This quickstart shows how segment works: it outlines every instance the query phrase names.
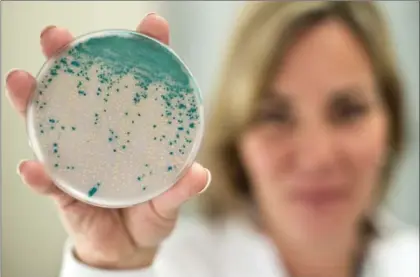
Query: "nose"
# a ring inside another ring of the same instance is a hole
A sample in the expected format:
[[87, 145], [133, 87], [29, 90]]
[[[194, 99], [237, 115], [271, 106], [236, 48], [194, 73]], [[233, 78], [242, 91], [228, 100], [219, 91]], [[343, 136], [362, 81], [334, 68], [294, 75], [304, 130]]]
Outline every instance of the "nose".
[[320, 173], [328, 173], [335, 164], [335, 156], [336, 148], [331, 130], [327, 126], [323, 126], [318, 124], [314, 124], [311, 126], [302, 127], [297, 134], [296, 155], [298, 170], [310, 174]]

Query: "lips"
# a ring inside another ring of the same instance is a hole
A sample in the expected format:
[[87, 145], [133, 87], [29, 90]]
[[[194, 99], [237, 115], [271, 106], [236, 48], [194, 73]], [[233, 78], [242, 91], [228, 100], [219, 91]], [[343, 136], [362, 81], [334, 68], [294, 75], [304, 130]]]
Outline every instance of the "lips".
[[331, 204], [343, 202], [349, 195], [342, 190], [334, 189], [314, 189], [310, 190], [303, 190], [296, 192], [294, 196], [294, 200], [315, 206], [329, 205]]

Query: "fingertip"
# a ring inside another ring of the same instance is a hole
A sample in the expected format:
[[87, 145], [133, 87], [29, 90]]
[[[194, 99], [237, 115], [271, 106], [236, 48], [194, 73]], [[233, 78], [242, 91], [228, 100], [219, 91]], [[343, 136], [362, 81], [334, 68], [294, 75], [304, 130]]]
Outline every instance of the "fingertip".
[[34, 77], [29, 73], [22, 70], [15, 69], [10, 71], [7, 75], [6, 80], [6, 91], [5, 93], [7, 97], [11, 102], [14, 107], [18, 112], [23, 113], [25, 112], [27, 103], [30, 96], [36, 85], [36, 81]]
[[188, 196], [187, 198], [193, 197], [205, 191], [211, 181], [211, 178], [210, 171], [202, 166], [201, 164], [197, 163], [193, 163], [188, 173], [180, 181], [180, 183], [188, 183], [188, 185], [184, 187], [189, 188], [188, 192]]
[[17, 72], [18, 74], [19, 70], [17, 69], [13, 69], [9, 71], [6, 75], [6, 84], [7, 86], [8, 82], [14, 78], [14, 74], [15, 76]]
[[161, 216], [165, 218], [171, 218], [178, 210], [181, 205], [190, 199], [196, 196], [200, 193], [204, 192], [207, 188], [211, 182], [211, 178], [210, 171], [206, 169], [201, 165], [197, 163], [193, 163], [186, 174], [170, 189], [158, 197], [153, 200], [153, 204], [157, 213]]
[[67, 29], [54, 26], [50, 26], [45, 28], [41, 35], [41, 42], [42, 50], [45, 56], [49, 58], [73, 40], [73, 36]]
[[54, 28], [56, 28], [56, 26], [54, 25], [50, 25], [46, 27], [41, 31], [40, 36], [41, 40], [43, 36], [49, 31]]
[[16, 170], [18, 175], [22, 175], [25, 174], [25, 169], [27, 164], [27, 160], [21, 160], [18, 164]]
[[208, 188], [210, 186], [212, 179], [211, 171], [209, 169], [205, 168], [204, 168], [207, 174], [207, 179], [206, 183], [204, 187], [199, 193], [200, 194], [204, 193]]
[[136, 29], [136, 31], [143, 34], [151, 37], [158, 40], [163, 43], [169, 45], [169, 23], [165, 18], [153, 12], [146, 15], [140, 23]]
[[12, 89], [18, 85], [21, 85], [23, 80], [25, 79], [32, 76], [29, 73], [23, 70], [17, 69], [13, 69], [9, 71], [6, 76], [6, 85], [8, 89]]
[[24, 160], [19, 163], [17, 169], [18, 173], [21, 178], [23, 183], [27, 185], [37, 192], [42, 194], [46, 194], [50, 192], [55, 188], [53, 183], [46, 173], [43, 167], [40, 163], [36, 161]]

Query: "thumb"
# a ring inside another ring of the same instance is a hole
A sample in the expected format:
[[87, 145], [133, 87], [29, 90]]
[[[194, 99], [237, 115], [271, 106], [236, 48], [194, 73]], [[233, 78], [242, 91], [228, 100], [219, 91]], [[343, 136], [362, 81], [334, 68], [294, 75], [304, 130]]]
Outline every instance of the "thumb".
[[190, 168], [186, 174], [171, 188], [167, 191], [155, 199], [151, 200], [156, 213], [160, 216], [166, 219], [171, 219], [175, 218], [178, 210], [181, 205], [186, 201], [196, 195], [203, 192], [207, 189], [211, 182], [211, 175], [210, 171], [199, 164], [195, 162]]

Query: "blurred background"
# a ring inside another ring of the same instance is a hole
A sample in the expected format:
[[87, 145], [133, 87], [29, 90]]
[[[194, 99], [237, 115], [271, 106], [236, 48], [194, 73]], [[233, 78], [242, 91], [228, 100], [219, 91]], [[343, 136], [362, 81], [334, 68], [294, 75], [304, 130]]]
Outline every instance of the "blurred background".
[[[1, 175], [2, 245], [1, 276], [6, 277], [41, 276], [48, 277], [57, 276], [60, 265], [62, 244], [66, 237], [52, 203], [43, 197], [37, 196], [24, 186], [16, 173], [16, 166], [20, 160], [33, 157], [29, 148], [23, 120], [12, 110], [4, 95], [4, 80], [7, 72], [14, 68], [24, 68], [35, 75], [44, 61], [39, 44], [39, 33], [47, 24], [67, 27], [76, 36], [99, 29], [114, 28], [133, 29], [148, 12], [158, 12], [169, 20], [171, 31], [171, 46], [184, 60], [196, 77], [202, 90], [205, 103], [211, 96], [211, 92], [216, 82], [225, 47], [232, 30], [236, 14], [244, 2], [239, 1], [207, 2], [173, 1], [161, 2], [87, 1], [39, 2], [1, 1], [1, 8], [1, 130], [2, 168]], [[387, 13], [407, 91], [406, 106], [406, 117], [409, 128], [406, 154], [395, 179], [395, 185], [389, 196], [386, 205], [398, 218], [407, 223], [418, 226], [419, 220], [419, 3], [415, 1], [390, 1], [380, 3]], [[211, 108], [207, 105], [206, 113], [211, 112]]]

